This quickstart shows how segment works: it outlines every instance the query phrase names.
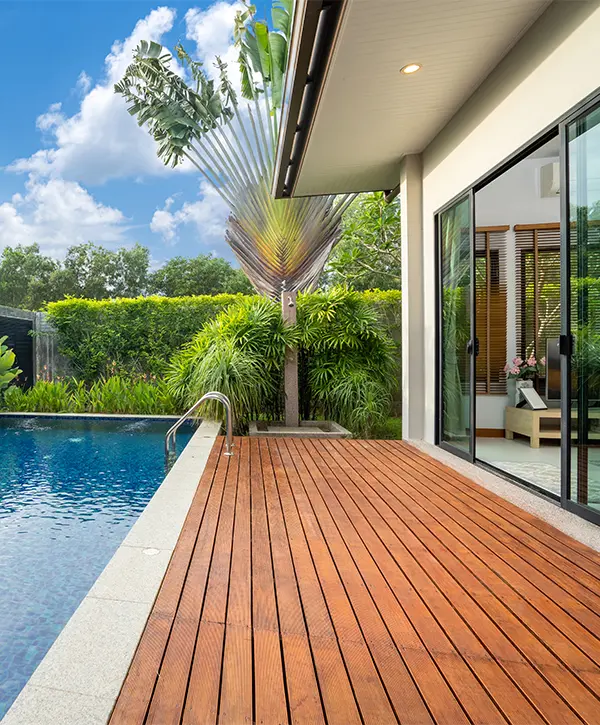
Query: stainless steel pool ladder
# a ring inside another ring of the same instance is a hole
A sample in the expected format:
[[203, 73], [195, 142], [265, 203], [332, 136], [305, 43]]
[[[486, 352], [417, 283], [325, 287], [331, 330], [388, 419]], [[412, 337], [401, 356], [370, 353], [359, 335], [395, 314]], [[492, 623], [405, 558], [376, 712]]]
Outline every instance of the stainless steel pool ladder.
[[202, 403], [208, 400], [215, 400], [222, 403], [225, 409], [226, 415], [226, 451], [224, 455], [229, 456], [233, 456], [232, 416], [231, 403], [227, 396], [216, 391], [212, 391], [205, 394], [170, 428], [165, 437], [165, 457], [168, 462], [171, 451], [171, 440], [173, 443], [173, 453], [176, 453], [176, 435], [178, 430], [181, 426], [198, 408]]

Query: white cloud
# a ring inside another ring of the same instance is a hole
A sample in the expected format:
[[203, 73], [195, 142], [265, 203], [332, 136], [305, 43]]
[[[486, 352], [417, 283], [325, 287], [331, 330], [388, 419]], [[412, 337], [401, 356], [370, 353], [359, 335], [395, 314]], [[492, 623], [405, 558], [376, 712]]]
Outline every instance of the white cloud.
[[99, 243], [113, 244], [126, 242], [126, 219], [120, 210], [99, 203], [78, 183], [59, 179], [41, 180], [31, 179], [26, 185], [26, 195], [15, 194], [11, 201], [0, 204], [0, 247], [38, 242], [45, 252], [60, 257], [69, 245], [90, 240]]
[[205, 71], [212, 77], [216, 77], [218, 72], [214, 66], [215, 56], [220, 56], [222, 61], [227, 64], [229, 78], [237, 93], [241, 92], [241, 79], [237, 62], [239, 51], [233, 46], [233, 33], [234, 19], [237, 12], [244, 9], [244, 5], [240, 2], [228, 2], [220, 0], [205, 10], [194, 8], [187, 11], [185, 16], [186, 28], [186, 38], [193, 41], [196, 46], [194, 56], [205, 64]]
[[85, 71], [81, 71], [76, 83], [75, 90], [81, 94], [86, 95], [89, 91], [92, 85], [92, 79]]
[[196, 43], [198, 58], [204, 62], [211, 66], [215, 56], [224, 54], [229, 51], [232, 44], [232, 31], [236, 13], [244, 8], [241, 2], [228, 2], [220, 0], [205, 10], [194, 8], [188, 10], [185, 15], [186, 29], [186, 37]]
[[182, 225], [195, 225], [201, 242], [205, 246], [223, 241], [225, 226], [229, 211], [227, 204], [223, 201], [216, 190], [206, 182], [200, 184], [200, 200], [193, 202], [185, 202], [179, 209], [172, 211], [174, 200], [173, 196], [166, 199], [164, 207], [156, 210], [153, 216], [150, 227], [153, 232], [160, 235], [168, 245], [177, 242], [179, 229]]
[[78, 85], [83, 93], [87, 87], [78, 113], [68, 118], [62, 114], [60, 104], [54, 104], [38, 118], [38, 127], [54, 135], [54, 148], [40, 150], [28, 158], [17, 160], [8, 167], [13, 171], [62, 178], [87, 184], [99, 184], [113, 178], [165, 173], [165, 167], [156, 155], [155, 143], [146, 130], [137, 126], [136, 120], [128, 114], [124, 99], [114, 93], [113, 86], [121, 77], [132, 59], [132, 52], [142, 39], [161, 41], [163, 35], [172, 29], [176, 11], [166, 7], [160, 7], [138, 22], [127, 40], [115, 42], [105, 61], [105, 79], [90, 89], [91, 79], [84, 73], [79, 75]]
[[[26, 158], [17, 159], [8, 167], [11, 171], [28, 174], [23, 195], [15, 195], [10, 202], [0, 204], [0, 249], [7, 244], [39, 242], [46, 252], [61, 256], [68, 245], [89, 240], [106, 244], [127, 242], [128, 224], [121, 211], [98, 202], [83, 186], [103, 183], [118, 178], [141, 180], [151, 176], [172, 174], [156, 156], [155, 144], [145, 128], [140, 128], [127, 111], [124, 99], [114, 93], [113, 86], [123, 75], [132, 58], [133, 51], [142, 39], [163, 42], [163, 36], [173, 28], [176, 10], [160, 6], [138, 22], [128, 38], [115, 42], [106, 58], [103, 78], [94, 83], [85, 71], [81, 72], [71, 92], [80, 95], [79, 111], [70, 117], [65, 114], [61, 103], [54, 103], [35, 121], [46, 142], [45, 146]], [[207, 182], [201, 182], [197, 201], [175, 203], [176, 194], [166, 200], [164, 207], [155, 211], [149, 228], [168, 244], [174, 244], [183, 225], [196, 230], [203, 247], [222, 244], [228, 207]], [[232, 30], [235, 13], [244, 6], [240, 3], [219, 0], [206, 9], [189, 9], [185, 17], [187, 39], [195, 44], [194, 56], [206, 63], [207, 73], [215, 75], [214, 56], [219, 54], [229, 65], [230, 78], [238, 90], [237, 52], [233, 46]], [[183, 171], [190, 170], [192, 165], [183, 165]]]
[[62, 105], [59, 101], [58, 103], [51, 104], [47, 112], [39, 116], [36, 120], [36, 127], [42, 131], [49, 131], [54, 129], [61, 125], [66, 119], [62, 111]]

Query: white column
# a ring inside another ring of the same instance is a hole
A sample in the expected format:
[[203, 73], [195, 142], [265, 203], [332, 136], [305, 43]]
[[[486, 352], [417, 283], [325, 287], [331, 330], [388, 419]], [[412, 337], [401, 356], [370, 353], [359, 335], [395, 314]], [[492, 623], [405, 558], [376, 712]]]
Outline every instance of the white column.
[[436, 363], [424, 360], [423, 267], [423, 242], [422, 169], [420, 155], [409, 155], [402, 159], [400, 173], [401, 236], [402, 282], [402, 434], [404, 439], [424, 439], [424, 401], [425, 367]]

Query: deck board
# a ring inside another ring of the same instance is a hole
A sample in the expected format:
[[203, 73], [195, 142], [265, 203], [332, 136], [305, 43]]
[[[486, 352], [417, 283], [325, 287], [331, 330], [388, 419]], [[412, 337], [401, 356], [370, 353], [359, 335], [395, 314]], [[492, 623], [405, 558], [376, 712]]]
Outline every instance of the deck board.
[[110, 721], [112, 725], [165, 725], [312, 724], [521, 725], [600, 722], [600, 555], [411, 446], [395, 441], [236, 438], [235, 457], [225, 458], [222, 438], [215, 443], [160, 590]]

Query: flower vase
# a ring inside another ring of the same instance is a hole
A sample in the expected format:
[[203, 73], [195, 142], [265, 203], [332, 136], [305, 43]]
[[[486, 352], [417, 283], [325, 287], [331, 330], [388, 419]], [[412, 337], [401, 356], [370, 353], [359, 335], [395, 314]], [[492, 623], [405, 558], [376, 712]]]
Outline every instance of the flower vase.
[[515, 407], [524, 399], [521, 393], [521, 389], [526, 388], [532, 389], [534, 386], [533, 380], [527, 380], [519, 379], [515, 381]]

